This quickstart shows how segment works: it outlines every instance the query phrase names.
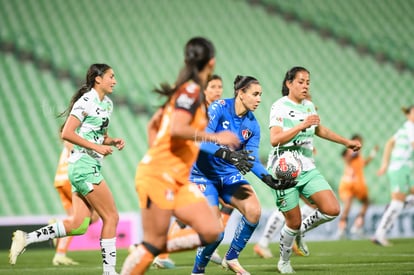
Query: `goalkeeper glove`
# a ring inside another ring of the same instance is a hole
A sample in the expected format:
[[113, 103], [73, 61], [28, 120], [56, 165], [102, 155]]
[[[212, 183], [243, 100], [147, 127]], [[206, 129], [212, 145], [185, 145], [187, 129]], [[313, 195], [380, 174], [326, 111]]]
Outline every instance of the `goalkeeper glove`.
[[249, 154], [253, 152], [249, 150], [232, 151], [229, 149], [225, 148], [221, 148], [215, 152], [214, 156], [223, 159], [228, 162], [234, 165], [240, 172], [243, 175], [250, 171], [253, 166], [252, 160], [253, 162], [255, 158]]
[[293, 180], [289, 180], [277, 179], [274, 178], [269, 174], [266, 175], [262, 174], [262, 178], [261, 178], [263, 182], [273, 189], [278, 190], [283, 190], [291, 188], [297, 185], [297, 181]]

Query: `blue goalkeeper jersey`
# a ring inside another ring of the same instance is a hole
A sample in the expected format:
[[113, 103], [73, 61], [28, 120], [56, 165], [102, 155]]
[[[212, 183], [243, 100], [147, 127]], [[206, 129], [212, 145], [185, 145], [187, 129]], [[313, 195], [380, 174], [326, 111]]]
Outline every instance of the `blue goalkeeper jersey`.
[[[221, 99], [214, 102], [208, 108], [209, 122], [206, 131], [212, 133], [227, 130], [231, 131], [239, 137], [241, 144], [236, 150], [240, 150], [244, 149], [254, 151], [250, 154], [256, 158], [252, 172], [261, 178], [261, 174], [268, 174], [266, 170], [260, 162], [259, 159], [260, 127], [253, 113], [249, 111], [241, 117], [235, 114], [235, 98]], [[197, 160], [193, 166], [192, 172], [192, 176], [203, 175], [209, 178], [215, 178], [231, 174], [237, 173], [238, 169], [233, 165], [220, 158], [214, 157], [214, 152], [218, 150], [220, 146], [210, 142], [202, 142]]]

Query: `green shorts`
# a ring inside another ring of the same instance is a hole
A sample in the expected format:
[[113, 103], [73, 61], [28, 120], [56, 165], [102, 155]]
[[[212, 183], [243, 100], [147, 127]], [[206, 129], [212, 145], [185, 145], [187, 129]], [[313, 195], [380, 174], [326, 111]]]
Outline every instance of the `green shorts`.
[[327, 190], [332, 190], [331, 186], [330, 186], [326, 180], [322, 175], [317, 168], [309, 171], [304, 171], [299, 175], [298, 179], [298, 183], [295, 187], [285, 190], [275, 190], [276, 198], [276, 204], [280, 211], [285, 212], [290, 210], [294, 208], [299, 204], [300, 194], [307, 198], [311, 203], [310, 196], [320, 191]]
[[73, 163], [69, 163], [68, 168], [68, 174], [72, 187], [72, 192], [76, 192], [81, 194], [81, 195], [85, 196], [93, 190], [93, 185], [99, 184], [104, 178], [101, 173], [101, 165], [90, 157], [88, 156], [82, 156], [80, 159]]
[[406, 166], [404, 166], [400, 168], [400, 169], [392, 171], [388, 171], [387, 174], [388, 179], [390, 184], [390, 191], [393, 193], [398, 192], [407, 194], [411, 191], [409, 190], [414, 187], [414, 181], [411, 175], [411, 168]]

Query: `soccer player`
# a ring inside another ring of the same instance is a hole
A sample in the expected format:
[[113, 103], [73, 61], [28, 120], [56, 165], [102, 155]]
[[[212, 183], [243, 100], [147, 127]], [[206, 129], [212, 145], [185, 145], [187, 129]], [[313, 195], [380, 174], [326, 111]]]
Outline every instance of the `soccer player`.
[[[306, 99], [310, 84], [310, 74], [308, 70], [302, 67], [294, 67], [286, 72], [282, 85], [282, 97], [272, 105], [269, 124], [271, 145], [275, 148], [272, 149], [274, 157], [286, 150], [295, 151], [302, 163], [302, 171], [297, 179], [298, 183], [295, 187], [281, 191], [276, 191], [276, 204], [285, 217], [285, 224], [281, 230], [280, 247], [280, 258], [278, 264], [278, 270], [282, 273], [294, 273], [290, 260], [293, 245], [295, 241], [304, 255], [310, 254], [302, 238], [303, 234], [321, 224], [334, 219], [340, 213], [340, 206], [329, 184], [315, 166], [313, 155], [313, 139], [315, 135], [333, 142], [339, 143], [356, 151], [360, 149], [361, 145], [359, 141], [347, 139], [335, 133], [322, 125], [313, 103]], [[299, 205], [299, 198], [301, 194], [317, 207], [308, 217], [302, 220]]]
[[[242, 215], [229, 249], [222, 262], [222, 266], [238, 274], [244, 275], [251, 274], [240, 265], [238, 259], [239, 255], [246, 245], [258, 224], [261, 213], [259, 201], [252, 187], [242, 175], [246, 171], [225, 161], [227, 153], [225, 148], [212, 143], [202, 143], [200, 152], [191, 174], [191, 181], [196, 183], [203, 192], [217, 217], [221, 217], [219, 209], [219, 198], [236, 208]], [[260, 106], [262, 92], [261, 85], [256, 78], [249, 76], [237, 76], [234, 81], [234, 98], [218, 100], [209, 106], [209, 116], [210, 120], [206, 131], [212, 133], [219, 133], [225, 130], [229, 130], [237, 134], [241, 144], [239, 148], [251, 152], [255, 159], [251, 171], [264, 182], [273, 188], [286, 188], [296, 183], [288, 182], [288, 186], [283, 187], [284, 183], [275, 180], [267, 171], [260, 162], [258, 153], [260, 138], [260, 127], [253, 113]], [[203, 274], [212, 254], [225, 236], [223, 231], [215, 242], [198, 248], [192, 274]], [[208, 151], [217, 152], [213, 155], [207, 153]]]
[[[223, 82], [221, 76], [214, 74], [208, 79], [207, 85], [204, 91], [207, 108], [212, 102], [221, 98], [223, 91]], [[163, 108], [160, 108], [154, 115], [150, 120], [148, 124], [148, 131], [150, 147], [155, 137], [158, 130], [162, 115]], [[168, 253], [164, 253], [157, 256], [154, 260], [153, 264], [156, 268], [165, 269], [170, 269], [175, 268], [175, 262], [170, 258]], [[221, 201], [220, 203], [221, 207], [220, 209], [222, 217], [223, 227], [225, 227], [233, 210], [233, 208], [229, 205], [225, 204]], [[187, 226], [179, 222], [176, 221], [170, 226], [169, 235], [175, 234], [177, 230], [183, 229]], [[217, 264], [221, 264], [222, 260], [216, 249], [211, 258], [211, 261]], [[190, 236], [192, 233], [190, 231]]]
[[408, 198], [412, 199], [414, 192], [414, 183], [412, 170], [414, 165], [414, 105], [402, 109], [406, 117], [406, 121], [387, 142], [383, 153], [381, 166], [377, 173], [380, 176], [386, 173], [390, 184], [391, 196], [391, 201], [385, 211], [378, 225], [374, 236], [372, 240], [376, 244], [383, 246], [389, 246], [392, 244], [387, 240], [386, 235], [395, 222], [404, 207], [405, 200]]
[[115, 268], [116, 264], [116, 230], [119, 217], [112, 194], [101, 173], [102, 160], [106, 156], [112, 154], [113, 150], [111, 146], [115, 146], [118, 150], [122, 150], [124, 146], [124, 140], [120, 138], [112, 138], [107, 135], [107, 131], [111, 114], [113, 110], [113, 105], [108, 95], [113, 92], [113, 87], [117, 84], [113, 69], [105, 64], [92, 64], [89, 68], [86, 75], [86, 84], [81, 87], [73, 97], [68, 108], [62, 115], [69, 113], [67, 117], [61, 133], [61, 138], [75, 145], [69, 159], [68, 175], [72, 185], [72, 200], [74, 212], [72, 217], [49, 225], [29, 233], [18, 230], [14, 233], [9, 258], [10, 264], [15, 264], [18, 255], [22, 253], [29, 244], [46, 241], [51, 239], [84, 234], [88, 228], [93, 210], [97, 211], [103, 222], [100, 244], [102, 252], [103, 274], [108, 275], [116, 274]]
[[[213, 242], [217, 239], [221, 231], [220, 221], [213, 213], [209, 207], [206, 199], [194, 183], [189, 182], [190, 170], [199, 152], [198, 143], [202, 141], [215, 141], [233, 148], [237, 148], [240, 142], [235, 134], [228, 131], [217, 133], [209, 133], [205, 131], [208, 119], [202, 93], [209, 77], [213, 73], [215, 65], [215, 50], [212, 42], [202, 37], [193, 37], [186, 43], [184, 51], [184, 66], [180, 72], [174, 85], [162, 84], [160, 89], [154, 90], [167, 98], [163, 108], [161, 122], [154, 141], [144, 157], [138, 165], [135, 180], [141, 210], [143, 231], [143, 240], [128, 256], [124, 262], [121, 274], [144, 274], [156, 256], [163, 252], [169, 252], [187, 250]], [[176, 239], [168, 240], [167, 235], [172, 215], [195, 230], [191, 238], [187, 238], [187, 242], [183, 244], [177, 243]]]
[[[378, 151], [378, 146], [375, 146], [371, 151], [368, 157], [364, 158], [359, 151], [354, 151], [350, 149], [345, 149], [342, 154], [342, 157], [345, 163], [344, 172], [339, 185], [339, 196], [343, 204], [343, 208], [338, 227], [338, 238], [342, 239], [347, 237], [347, 228], [349, 211], [350, 211], [353, 199], [356, 198], [361, 204], [361, 208], [350, 230], [351, 234], [357, 237], [362, 237], [363, 233], [363, 228], [365, 219], [365, 215], [369, 205], [368, 189], [365, 182], [364, 169], [375, 157]], [[362, 145], [363, 139], [361, 135], [356, 134], [351, 137], [352, 140], [358, 140]]]

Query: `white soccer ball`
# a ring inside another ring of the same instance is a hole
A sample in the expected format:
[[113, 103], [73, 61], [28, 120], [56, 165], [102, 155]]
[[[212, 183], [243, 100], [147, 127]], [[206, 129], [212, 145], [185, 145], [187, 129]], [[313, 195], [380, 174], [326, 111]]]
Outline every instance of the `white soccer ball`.
[[279, 179], [290, 180], [296, 179], [299, 175], [300, 174], [302, 169], [300, 160], [290, 151], [286, 151], [279, 155], [280, 156], [275, 156], [272, 165], [272, 170], [275, 177]]

